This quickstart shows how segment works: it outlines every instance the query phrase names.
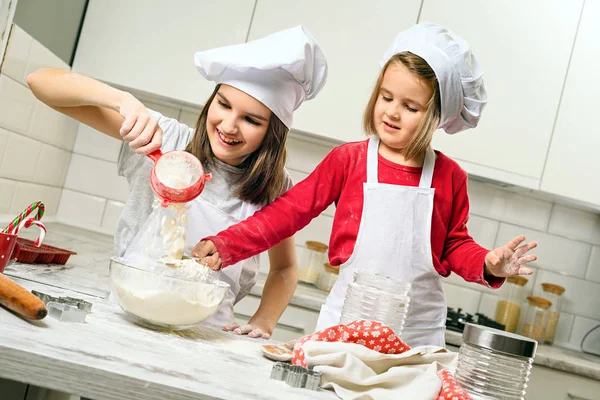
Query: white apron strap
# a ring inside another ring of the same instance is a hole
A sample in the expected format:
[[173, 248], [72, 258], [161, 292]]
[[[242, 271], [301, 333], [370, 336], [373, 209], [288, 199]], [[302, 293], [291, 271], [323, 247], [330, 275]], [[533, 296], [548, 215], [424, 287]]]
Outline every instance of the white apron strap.
[[368, 145], [367, 162], [367, 183], [378, 183], [378, 150], [380, 138], [376, 135], [371, 135]]
[[435, 152], [430, 146], [426, 152], [420, 181], [419, 188], [431, 188], [431, 185], [433, 176], [435, 160]]

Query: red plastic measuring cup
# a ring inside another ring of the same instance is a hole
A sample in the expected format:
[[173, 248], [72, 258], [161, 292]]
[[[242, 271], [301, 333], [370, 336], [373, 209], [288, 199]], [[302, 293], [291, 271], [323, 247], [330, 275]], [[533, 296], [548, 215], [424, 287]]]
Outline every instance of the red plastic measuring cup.
[[157, 150], [147, 155], [155, 162], [150, 177], [150, 183], [153, 190], [160, 199], [162, 207], [167, 207], [169, 203], [183, 203], [191, 201], [201, 194], [206, 182], [212, 179], [211, 173], [205, 174], [204, 169], [200, 161], [193, 155], [185, 151], [170, 151], [163, 154], [161, 150]]

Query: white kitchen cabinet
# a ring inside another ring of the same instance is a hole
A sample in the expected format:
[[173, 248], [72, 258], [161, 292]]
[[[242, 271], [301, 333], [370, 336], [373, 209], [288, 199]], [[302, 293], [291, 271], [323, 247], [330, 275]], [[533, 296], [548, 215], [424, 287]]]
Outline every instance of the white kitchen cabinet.
[[[540, 182], [572, 49], [583, 4], [581, 0], [519, 0], [497, 1], [462, 0], [425, 0], [419, 21], [431, 21], [445, 25], [467, 40], [483, 69], [489, 101], [478, 128], [454, 135], [448, 135], [439, 130], [434, 136], [434, 146], [456, 160], [471, 174], [539, 190]], [[593, 101], [591, 85], [599, 86], [589, 78], [595, 76], [589, 63], [590, 73], [579, 77], [581, 83], [588, 85], [589, 99]]]
[[531, 370], [530, 380], [528, 383], [526, 399], [531, 400], [546, 400], [550, 399], [561, 400], [598, 400], [600, 397], [600, 381], [572, 374], [538, 365], [534, 365]]
[[[316, 327], [319, 312], [314, 310], [304, 308], [292, 305], [288, 305], [278, 322], [272, 336], [273, 340], [287, 341], [301, 337], [314, 332]], [[254, 314], [260, 304], [260, 297], [249, 295], [235, 305], [234, 309], [236, 321], [241, 325], [247, 322]]]
[[600, 142], [600, 128], [597, 121], [598, 105], [598, 94], [600, 90], [600, 81], [596, 78], [600, 67], [600, 25], [597, 21], [600, 17], [600, 0], [588, 0], [585, 4], [572, 56], [568, 74], [544, 173], [541, 190], [600, 206], [600, 186], [597, 182], [600, 171], [600, 166], [596, 160]]
[[314, 99], [302, 105], [294, 117], [294, 129], [344, 142], [358, 140], [365, 138], [362, 133], [362, 115], [370, 94], [379, 72], [379, 62], [385, 50], [400, 30], [406, 29], [416, 22], [421, 0], [380, 0], [375, 2], [362, 0], [334, 1], [310, 0], [299, 1], [293, 0], [258, 0], [249, 36], [249, 40], [258, 38], [276, 31], [302, 24], [308, 28], [322, 48], [327, 58], [329, 69], [327, 82], [322, 92]]
[[242, 43], [246, 40], [255, 0], [212, 1], [182, 0], [167, 2], [160, 0], [90, 0], [83, 25], [72, 70], [80, 72], [110, 83], [167, 97], [196, 105], [202, 105], [213, 90], [214, 84], [205, 80], [194, 67], [194, 55], [196, 51], [227, 45]]

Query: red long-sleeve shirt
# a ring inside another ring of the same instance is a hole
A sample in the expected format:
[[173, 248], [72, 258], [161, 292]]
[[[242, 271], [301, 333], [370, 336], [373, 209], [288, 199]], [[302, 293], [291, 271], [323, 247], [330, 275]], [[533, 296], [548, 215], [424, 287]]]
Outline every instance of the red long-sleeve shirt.
[[[368, 140], [344, 144], [333, 149], [308, 177], [294, 186], [283, 195], [248, 219], [206, 239], [213, 241], [219, 253], [224, 267], [265, 251], [301, 229], [335, 201], [336, 207], [329, 247], [329, 257], [331, 265], [340, 265], [350, 258], [355, 246], [363, 208], [363, 185], [366, 181], [366, 172]], [[498, 288], [505, 279], [484, 275], [484, 260], [488, 250], [477, 244], [469, 234], [466, 225], [469, 215], [469, 205], [467, 189], [467, 174], [457, 163], [440, 152], [436, 152], [437, 156], [435, 164], [432, 186], [435, 190], [431, 232], [431, 243], [434, 267], [441, 276], [448, 276], [452, 271], [467, 281]], [[394, 163], [379, 155], [378, 172], [379, 183], [413, 186], [419, 185], [422, 168], [405, 166]]]

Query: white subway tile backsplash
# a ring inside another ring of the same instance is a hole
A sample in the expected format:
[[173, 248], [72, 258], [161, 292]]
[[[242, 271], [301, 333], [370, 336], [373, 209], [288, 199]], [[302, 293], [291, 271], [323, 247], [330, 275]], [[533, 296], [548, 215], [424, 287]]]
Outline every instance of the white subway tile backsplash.
[[559, 319], [555, 333], [554, 344], [565, 347], [569, 347], [569, 340], [575, 317], [574, 315], [562, 312], [559, 317]]
[[167, 117], [177, 119], [179, 116], [179, 108], [171, 107], [147, 101], [142, 101], [144, 105], [148, 108], [158, 112]]
[[321, 215], [314, 219], [305, 227], [294, 235], [295, 243], [299, 245], [304, 245], [306, 241], [318, 241], [328, 245], [332, 227], [333, 218], [323, 215]]
[[33, 183], [17, 182], [17, 184], [9, 212], [12, 215], [16, 215], [21, 212], [30, 204], [35, 201], [42, 201], [45, 206], [45, 215], [51, 216], [56, 215], [62, 190], [61, 188], [42, 185]]
[[10, 132], [0, 128], [0, 159], [3, 157], [6, 150], [8, 141], [10, 134]]
[[41, 141], [72, 152], [77, 133], [78, 121], [54, 110], [37, 100], [35, 107], [28, 135]]
[[84, 124], [80, 123], [78, 126], [73, 152], [79, 154], [101, 159], [115, 163], [117, 162], [122, 141], [109, 136], [98, 131]]
[[[591, 330], [600, 325], [600, 320], [595, 320], [579, 316], [575, 316], [573, 326], [569, 341], [570, 346], [574, 349], [581, 350], [582, 342], [583, 340], [583, 347], [585, 351], [592, 352], [600, 355], [600, 328], [598, 328], [593, 331]], [[586, 334], [588, 334], [586, 338]]]
[[104, 212], [101, 223], [101, 228], [114, 232], [118, 221], [120, 217], [124, 207], [124, 203], [115, 201], [108, 200], [106, 204]]
[[79, 226], [88, 226], [99, 227], [101, 222], [107, 200], [104, 198], [94, 196], [65, 189], [63, 192], [58, 211], [58, 215], [61, 221], [73, 224]]
[[17, 183], [14, 181], [9, 180], [0, 178], [0, 214], [8, 214], [9, 212], [11, 203], [13, 198]]
[[478, 244], [490, 250], [494, 248], [495, 240], [499, 225], [500, 222], [474, 215], [471, 215], [467, 225], [470, 234]]
[[99, 196], [114, 200], [125, 202], [128, 196], [128, 185], [125, 178], [117, 175], [117, 164], [77, 154], [73, 154], [65, 182], [65, 188], [81, 192], [95, 196]]
[[600, 214], [596, 214], [573, 209], [559, 205], [555, 205], [552, 212], [548, 229], [548, 233], [550, 233], [569, 238], [598, 245], [600, 245]]
[[478, 291], [454, 285], [444, 282], [443, 284], [443, 288], [446, 298], [447, 306], [456, 309], [461, 308], [463, 312], [474, 314], [478, 311], [482, 293]]
[[585, 281], [585, 280], [557, 274], [549, 271], [544, 271], [540, 270], [536, 276], [534, 288], [539, 288], [542, 283], [553, 283], [564, 287], [565, 291], [562, 296], [562, 303], [561, 310], [565, 312], [594, 319], [600, 320], [600, 287], [597, 283]]
[[35, 98], [28, 88], [4, 74], [0, 74], [0, 126], [11, 131], [23, 134], [27, 134], [35, 103]]
[[310, 143], [290, 136], [288, 136], [287, 143], [287, 152], [288, 156], [286, 164], [288, 168], [307, 173], [312, 172], [315, 168], [333, 148], [333, 145], [327, 146], [314, 143]]
[[468, 187], [470, 202], [470, 212], [477, 215], [538, 230], [545, 230], [548, 224], [552, 207], [552, 203], [504, 191], [479, 182], [469, 181]]
[[499, 296], [486, 293], [483, 293], [481, 299], [478, 310], [477, 312], [482, 314], [491, 319], [495, 319], [496, 311], [497, 304], [499, 300]]
[[7, 148], [0, 164], [0, 177], [24, 181], [32, 181], [34, 177], [40, 154], [42, 144], [30, 138], [14, 133], [10, 133], [7, 144]]
[[178, 121], [190, 127], [195, 128], [200, 111], [200, 110], [192, 112], [190, 111], [184, 110], [182, 109], [179, 114], [178, 119]]
[[25, 72], [33, 40], [31, 36], [22, 29], [16, 25], [13, 25], [12, 32], [9, 41], [3, 65], [2, 66], [2, 72], [19, 82], [24, 82], [26, 77]]
[[556, 236], [542, 232], [522, 228], [518, 226], [501, 223], [495, 246], [498, 247], [506, 244], [516, 236], [521, 235], [525, 235], [528, 241], [537, 241], [538, 247], [530, 252], [538, 256], [538, 260], [530, 264], [546, 269], [564, 273], [574, 276], [584, 278], [591, 250], [591, 245]]
[[25, 77], [39, 69], [46, 67], [70, 70], [70, 67], [45, 47], [37, 41], [33, 40], [25, 72]]
[[61, 149], [46, 144], [42, 144], [38, 163], [34, 175], [34, 181], [46, 185], [63, 187], [63, 185], [69, 163], [71, 153]]
[[593, 246], [591, 255], [586, 274], [586, 279], [594, 281], [600, 283], [600, 247], [596, 246]]

